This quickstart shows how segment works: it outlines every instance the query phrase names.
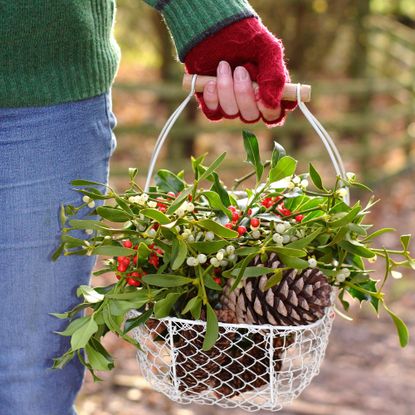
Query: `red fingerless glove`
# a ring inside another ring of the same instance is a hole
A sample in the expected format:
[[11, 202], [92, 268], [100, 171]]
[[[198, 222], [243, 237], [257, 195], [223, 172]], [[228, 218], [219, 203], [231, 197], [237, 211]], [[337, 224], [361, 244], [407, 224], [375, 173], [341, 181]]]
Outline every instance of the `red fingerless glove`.
[[[296, 102], [281, 100], [284, 84], [291, 81], [284, 60], [284, 51], [282, 42], [273, 36], [271, 32], [256, 18], [247, 18], [233, 23], [207, 38], [194, 47], [185, 57], [185, 66], [188, 73], [193, 74], [216, 76], [217, 67], [220, 61], [227, 61], [233, 69], [238, 66], [244, 66], [250, 74], [252, 80], [259, 84], [258, 99], [262, 100], [265, 106], [272, 108], [281, 107], [281, 113], [277, 120], [269, 121], [263, 120], [269, 125], [279, 125], [283, 124], [287, 110], [292, 111], [296, 106]], [[204, 102], [202, 93], [197, 93], [197, 98], [204, 113], [210, 120], [215, 121], [224, 118], [236, 118], [226, 115], [220, 107], [215, 111], [209, 110]]]

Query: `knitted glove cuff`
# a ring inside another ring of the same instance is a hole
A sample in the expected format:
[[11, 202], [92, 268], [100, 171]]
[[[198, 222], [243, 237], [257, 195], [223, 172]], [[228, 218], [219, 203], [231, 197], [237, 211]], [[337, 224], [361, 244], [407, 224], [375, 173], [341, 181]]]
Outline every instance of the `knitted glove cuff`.
[[189, 51], [203, 40], [219, 31], [225, 27], [233, 23], [248, 17], [258, 17], [254, 10], [250, 5], [247, 0], [144, 0], [149, 4], [161, 12], [171, 33], [177, 49], [179, 59], [183, 63], [185, 57]]

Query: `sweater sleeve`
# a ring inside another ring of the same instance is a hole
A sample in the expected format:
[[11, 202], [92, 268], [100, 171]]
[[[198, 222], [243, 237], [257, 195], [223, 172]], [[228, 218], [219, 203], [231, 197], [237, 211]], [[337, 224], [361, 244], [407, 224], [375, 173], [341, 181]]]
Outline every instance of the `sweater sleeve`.
[[258, 17], [253, 9], [250, 5], [247, 0], [143, 0], [148, 4], [153, 7], [161, 13], [164, 19], [174, 41], [180, 61], [183, 62], [186, 55], [191, 49], [206, 38], [214, 34], [230, 24], [249, 17]]

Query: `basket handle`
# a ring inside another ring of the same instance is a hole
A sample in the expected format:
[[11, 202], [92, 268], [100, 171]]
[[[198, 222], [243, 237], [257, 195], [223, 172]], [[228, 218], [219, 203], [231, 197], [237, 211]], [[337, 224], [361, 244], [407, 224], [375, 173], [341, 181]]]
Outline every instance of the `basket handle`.
[[[343, 162], [340, 154], [333, 140], [318, 120], [314, 116], [306, 106], [302, 98], [305, 93], [305, 98], [310, 99], [311, 91], [311, 87], [307, 85], [295, 84], [287, 84], [283, 91], [291, 90], [295, 86], [295, 94], [298, 106], [305, 117], [321, 139], [328, 153], [337, 175], [343, 179], [346, 179], [346, 174]], [[187, 96], [169, 118], [161, 131], [157, 140], [151, 157], [145, 185], [144, 189], [146, 193], [149, 189], [156, 163], [160, 152], [166, 140], [171, 129], [197, 90], [197, 85], [201, 84], [197, 82], [198, 78], [202, 78], [203, 85], [203, 78], [196, 75], [190, 75], [190, 90]], [[346, 204], [350, 204], [350, 197], [348, 190], [344, 199]]]

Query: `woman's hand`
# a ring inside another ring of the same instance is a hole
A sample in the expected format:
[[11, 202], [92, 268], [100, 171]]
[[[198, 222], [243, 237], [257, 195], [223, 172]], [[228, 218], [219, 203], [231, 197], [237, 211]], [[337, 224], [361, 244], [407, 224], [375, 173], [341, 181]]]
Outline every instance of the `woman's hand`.
[[[215, 121], [225, 118], [234, 118], [239, 117], [245, 122], [254, 122], [262, 118], [267, 125], [279, 125], [283, 123], [287, 111], [293, 110], [297, 103], [282, 100], [284, 85], [291, 80], [285, 64], [283, 45], [257, 18], [252, 17], [235, 22], [206, 38], [198, 44], [186, 55], [185, 60], [186, 71], [190, 74], [217, 76], [217, 82], [207, 85], [203, 93], [196, 94], [202, 110], [209, 120]], [[251, 80], [256, 81], [259, 87], [257, 91], [253, 91]]]
[[214, 113], [220, 108], [227, 118], [235, 118], [239, 116], [244, 122], [251, 123], [259, 121], [262, 117], [266, 122], [271, 123], [279, 118], [281, 114], [281, 108], [277, 107], [273, 109], [267, 107], [259, 97], [258, 91], [259, 87], [254, 88], [248, 71], [242, 66], [236, 67], [233, 73], [229, 63], [225, 61], [221, 61], [218, 66], [217, 71], [217, 81], [212, 81], [207, 84], [204, 89], [203, 96], [204, 102], [208, 110]]

